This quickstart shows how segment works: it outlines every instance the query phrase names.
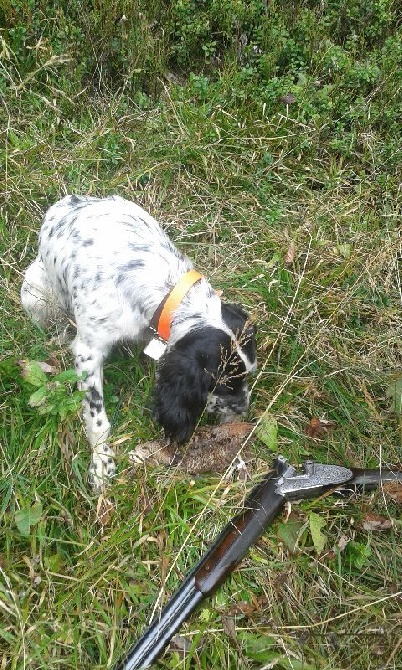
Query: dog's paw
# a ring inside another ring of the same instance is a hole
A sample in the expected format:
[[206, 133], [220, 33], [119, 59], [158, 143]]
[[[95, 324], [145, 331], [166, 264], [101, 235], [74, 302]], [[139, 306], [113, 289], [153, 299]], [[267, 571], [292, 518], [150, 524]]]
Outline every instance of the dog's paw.
[[93, 449], [88, 479], [90, 484], [94, 491], [99, 492], [104, 491], [107, 487], [111, 478], [116, 474], [116, 465], [114, 459], [114, 452], [107, 443], [102, 443]]

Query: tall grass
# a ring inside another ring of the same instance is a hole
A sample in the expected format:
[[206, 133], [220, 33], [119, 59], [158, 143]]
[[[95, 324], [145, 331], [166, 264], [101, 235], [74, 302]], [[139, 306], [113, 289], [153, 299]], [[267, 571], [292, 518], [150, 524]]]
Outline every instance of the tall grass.
[[[49, 391], [55, 411], [42, 414], [28, 403], [34, 388], [22, 375], [20, 360], [47, 361], [54, 375], [73, 364], [68, 348], [32, 326], [21, 310], [19, 292], [23, 271], [35, 254], [41, 217], [48, 206], [65, 193], [120, 194], [137, 201], [161, 220], [172, 237], [228, 299], [243, 302], [258, 325], [259, 369], [253, 384], [250, 418], [278, 423], [278, 442], [254, 441], [255, 458], [249, 467], [252, 480], [268, 469], [274, 450], [283, 453], [295, 464], [307, 456], [348, 465], [389, 466], [400, 464], [401, 428], [400, 134], [402, 57], [399, 4], [392, 2], [249, 2], [93, 3], [2, 3], [1, 64], [2, 123], [0, 221], [1, 228], [0, 441], [0, 657], [3, 668], [111, 668], [241, 502], [253, 482], [227, 481], [220, 472], [193, 480], [166, 469], [147, 466], [133, 474], [126, 454], [136, 443], [159, 434], [147, 408], [154, 370], [139, 352], [114, 357], [105, 368], [106, 399], [120, 471], [109, 493], [114, 506], [100, 517], [101, 503], [86, 486], [88, 451], [78, 412], [72, 409], [73, 388], [66, 382], [57, 398]], [[402, 667], [398, 626], [401, 616], [401, 525], [398, 503], [381, 493], [347, 500], [327, 498], [296, 505], [272, 526], [232, 577], [183, 629], [186, 653], [170, 651], [158, 665], [165, 668], [389, 669]], [[312, 416], [331, 421], [332, 427], [316, 438], [305, 433]], [[323, 521], [324, 549], [318, 551], [311, 532], [312, 512]], [[389, 530], [366, 530], [372, 517], [393, 521]]]

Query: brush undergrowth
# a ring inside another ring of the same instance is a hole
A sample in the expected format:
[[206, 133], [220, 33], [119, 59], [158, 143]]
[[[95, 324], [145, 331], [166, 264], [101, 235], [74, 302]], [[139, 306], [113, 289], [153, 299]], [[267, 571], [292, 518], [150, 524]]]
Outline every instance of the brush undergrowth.
[[[157, 467], [131, 473], [126, 454], [137, 442], [158, 434], [147, 409], [154, 368], [139, 352], [112, 359], [106, 367], [106, 397], [120, 472], [109, 493], [114, 506], [105, 510], [86, 485], [87, 451], [71, 376], [53, 378], [72, 364], [68, 348], [32, 326], [21, 311], [19, 295], [22, 273], [36, 252], [36, 236], [44, 210], [66, 192], [122, 195], [140, 202], [165, 224], [169, 233], [226, 296], [245, 304], [258, 325], [259, 370], [254, 380], [250, 418], [264, 418], [265, 438], [254, 443], [256, 460], [250, 467], [253, 478], [266, 470], [275, 451], [297, 463], [308, 455], [323, 461], [362, 466], [393, 466], [401, 462], [401, 378], [400, 185], [402, 48], [399, 5], [391, 0], [315, 2], [137, 2], [49, 3], [21, 0], [3, 3], [0, 12], [2, 162], [0, 208], [1, 243], [0, 440], [0, 656], [2, 668], [110, 668], [133, 641], [242, 501], [250, 483], [223, 480], [221, 473], [192, 480]], [[297, 505], [273, 525], [231, 578], [183, 629], [186, 653], [170, 652], [158, 663], [160, 668], [402, 669], [400, 512], [397, 502], [380, 494], [347, 500], [322, 499]], [[39, 361], [48, 365], [34, 384], [23, 361]], [[312, 416], [332, 423], [319, 434], [307, 430]], [[370, 530], [372, 518], [393, 524], [386, 530]]]

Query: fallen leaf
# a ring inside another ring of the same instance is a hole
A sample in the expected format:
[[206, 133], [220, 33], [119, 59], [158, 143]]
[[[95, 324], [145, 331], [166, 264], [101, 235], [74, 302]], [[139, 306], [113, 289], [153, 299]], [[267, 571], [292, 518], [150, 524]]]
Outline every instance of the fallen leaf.
[[[222, 472], [228, 467], [243, 445], [245, 439], [254, 427], [254, 424], [243, 422], [221, 424], [217, 426], [204, 426], [197, 429], [188, 443], [181, 447], [164, 439], [145, 442], [138, 445], [129, 455], [130, 460], [137, 465], [145, 461], [151, 464], [173, 465], [183, 472], [194, 474], [210, 472]], [[242, 452], [243, 457], [249, 457], [248, 449], [246, 453]]]
[[291, 93], [289, 92], [285, 95], [280, 97], [280, 100], [283, 104], [288, 105], [294, 104], [296, 101], [296, 97]]
[[54, 373], [56, 372], [56, 368], [52, 365], [45, 361], [37, 361], [38, 365], [39, 365], [43, 372], [48, 373]]
[[57, 356], [53, 354], [51, 354], [44, 363], [47, 367], [48, 369], [43, 371], [47, 372], [56, 373], [60, 371], [63, 367], [63, 363], [59, 360]]
[[114, 514], [115, 509], [113, 503], [107, 498], [106, 498], [101, 494], [98, 499], [96, 512], [97, 520], [103, 529], [110, 523], [110, 522]]
[[191, 641], [186, 639], [184, 636], [179, 635], [175, 635], [172, 639], [170, 643], [170, 651], [174, 651], [177, 652], [180, 658], [183, 659], [185, 658], [186, 654], [188, 654], [191, 648]]
[[222, 623], [222, 627], [227, 636], [237, 643], [236, 629], [235, 620], [233, 617], [227, 616], [222, 615], [221, 618]]
[[269, 605], [269, 601], [265, 595], [257, 597], [252, 593], [250, 593], [251, 602], [245, 601], [239, 601], [234, 603], [231, 607], [225, 608], [225, 613], [229, 616], [243, 615], [248, 617], [256, 612], [265, 611]]
[[284, 262], [286, 265], [290, 265], [293, 263], [295, 255], [295, 246], [293, 242], [291, 242], [287, 251], [284, 257]]
[[397, 503], [402, 504], [402, 484], [399, 482], [387, 482], [383, 484], [383, 489], [387, 496], [388, 496]]
[[371, 514], [367, 514], [363, 521], [362, 526], [364, 530], [373, 531], [377, 531], [388, 530], [393, 526], [392, 521], [388, 518], [379, 515]]
[[249, 617], [258, 609], [258, 603], [252, 603], [241, 601], [232, 606], [227, 611], [228, 616], [243, 615]]
[[305, 428], [305, 434], [309, 437], [313, 439], [322, 439], [326, 435], [328, 431], [334, 428], [336, 424], [334, 422], [324, 419], [320, 419], [316, 417], [311, 417], [309, 424]]
[[337, 544], [338, 547], [341, 552], [343, 552], [351, 539], [351, 538], [343, 534], [340, 538]]

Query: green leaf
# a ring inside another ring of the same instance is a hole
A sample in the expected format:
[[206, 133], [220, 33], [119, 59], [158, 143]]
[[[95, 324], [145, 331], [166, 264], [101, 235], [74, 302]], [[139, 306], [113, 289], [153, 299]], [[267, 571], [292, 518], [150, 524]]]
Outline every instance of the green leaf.
[[278, 444], [278, 426], [277, 421], [275, 417], [266, 412], [263, 416], [259, 424], [256, 432], [259, 439], [267, 446], [269, 450], [273, 452], [277, 452]]
[[304, 523], [297, 519], [290, 519], [286, 523], [278, 522], [277, 527], [277, 534], [278, 538], [283, 544], [286, 549], [293, 555], [297, 549], [297, 545], [305, 527]]
[[211, 619], [211, 610], [207, 608], [203, 608], [200, 613], [199, 616], [200, 621], [205, 622], [209, 622]]
[[32, 505], [26, 508], [22, 508], [15, 513], [15, 522], [20, 533], [25, 537], [29, 537], [30, 533], [31, 527], [35, 525], [40, 521], [42, 514], [43, 509], [42, 504], [39, 500]]
[[46, 386], [41, 386], [31, 395], [28, 402], [31, 407], [36, 407], [43, 404], [47, 395], [47, 390]]
[[311, 512], [309, 516], [309, 521], [310, 531], [313, 541], [314, 546], [317, 554], [321, 554], [323, 550], [326, 543], [327, 538], [322, 532], [322, 528], [326, 526], [326, 521], [319, 515], [313, 512]]
[[46, 566], [50, 571], [55, 572], [61, 572], [62, 569], [64, 564], [63, 559], [60, 554], [52, 554], [52, 555], [45, 557], [44, 560]]
[[313, 666], [303, 660], [300, 660], [293, 657], [292, 658], [282, 655], [278, 660], [281, 665], [277, 666], [284, 670], [316, 670], [316, 666]]
[[345, 560], [349, 561], [350, 565], [360, 570], [368, 563], [372, 555], [372, 551], [369, 544], [365, 544], [351, 540], [347, 545], [345, 551]]
[[59, 416], [61, 420], [64, 420], [67, 416], [75, 413], [81, 408], [82, 400], [81, 393], [79, 394], [77, 393], [60, 401], [56, 409]]
[[291, 658], [284, 654], [282, 649], [278, 649], [278, 641], [274, 638], [264, 635], [252, 635], [240, 632], [238, 637], [247, 658], [257, 662], [267, 664], [266, 667], [273, 668], [280, 670], [315, 670], [315, 667], [303, 660], [299, 660], [292, 655]]
[[248, 658], [260, 663], [269, 662], [278, 656], [278, 652], [276, 650], [276, 640], [266, 635], [253, 635], [241, 632], [239, 635], [239, 639], [247, 657]]
[[5, 628], [0, 627], [0, 635], [5, 641], [11, 645], [13, 645], [17, 644], [17, 641], [14, 635], [4, 629]]
[[386, 396], [393, 399], [393, 409], [397, 415], [402, 415], [402, 376], [392, 381], [388, 386], [386, 390]]
[[43, 403], [37, 406], [37, 411], [38, 409], [39, 414], [44, 415], [53, 413], [54, 407], [52, 403], [48, 402], [43, 402]]
[[47, 383], [47, 377], [40, 365], [38, 361], [24, 360], [20, 362], [21, 370], [22, 377], [30, 384], [36, 387], [41, 387]]
[[344, 244], [340, 244], [335, 247], [335, 252], [341, 256], [346, 259], [349, 259], [351, 255], [351, 245], [348, 243], [342, 243]]
[[78, 381], [79, 377], [76, 372], [72, 369], [68, 369], [68, 370], [63, 371], [53, 377], [52, 381], [57, 381], [61, 383], [75, 383]]

